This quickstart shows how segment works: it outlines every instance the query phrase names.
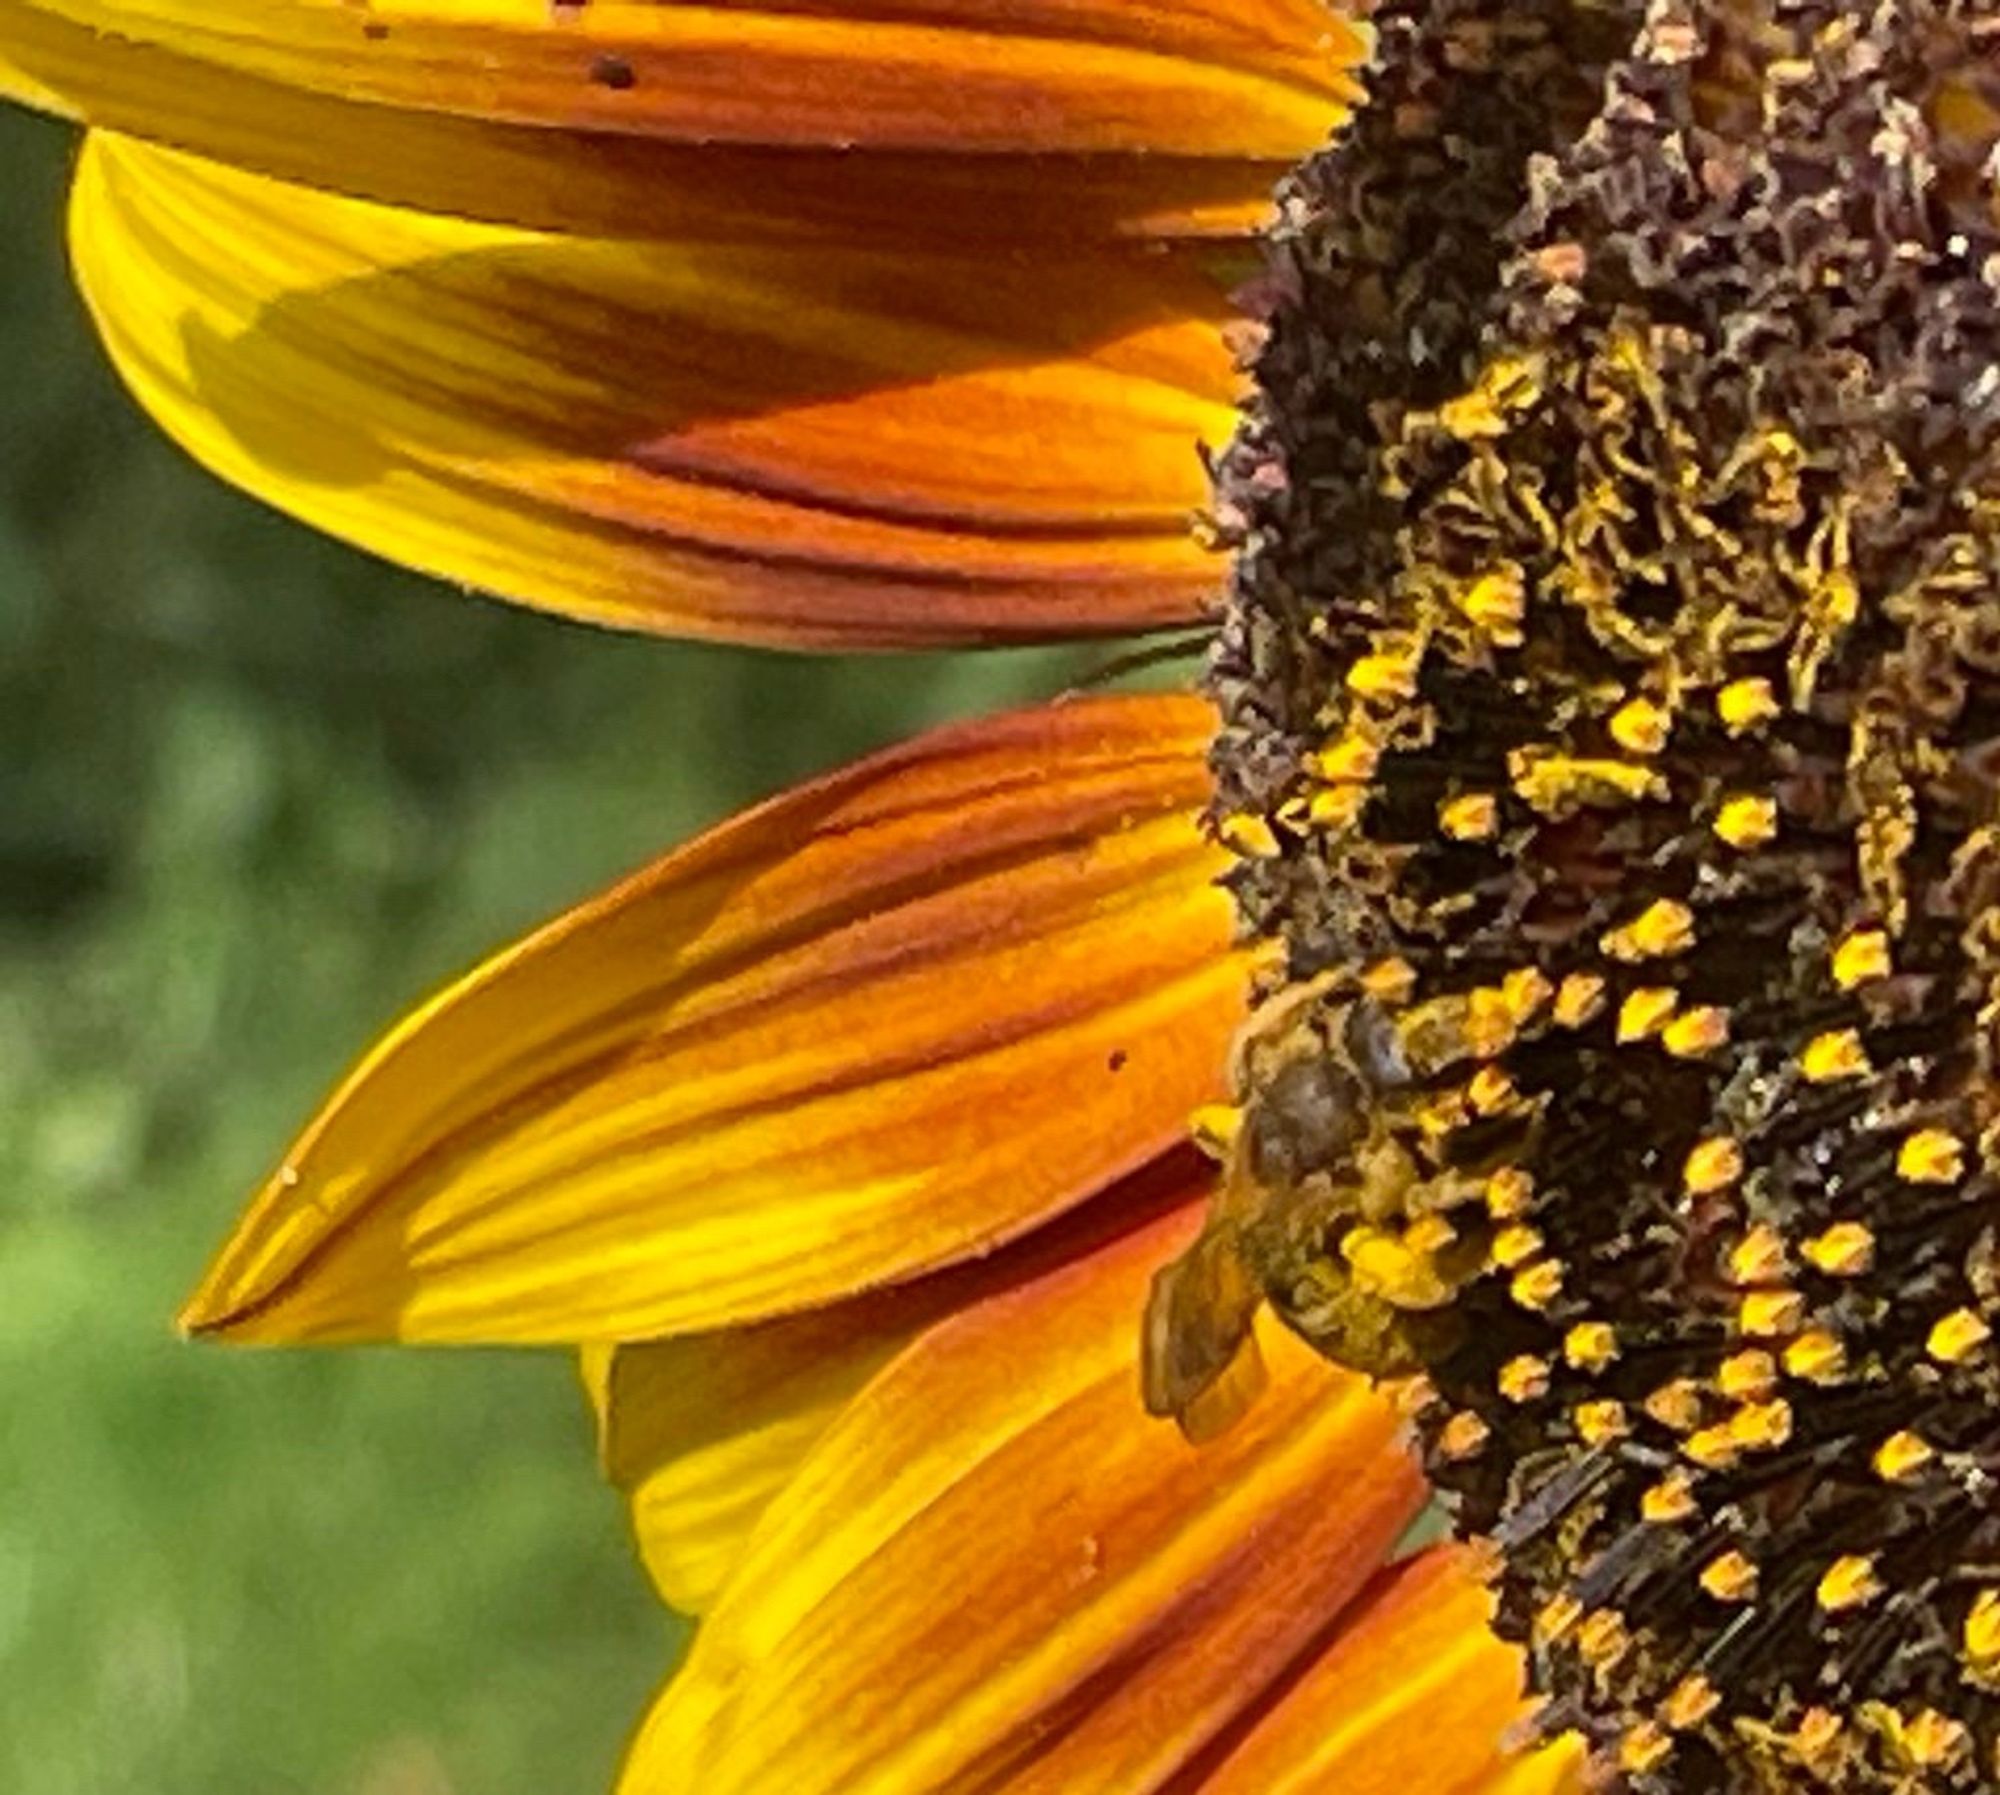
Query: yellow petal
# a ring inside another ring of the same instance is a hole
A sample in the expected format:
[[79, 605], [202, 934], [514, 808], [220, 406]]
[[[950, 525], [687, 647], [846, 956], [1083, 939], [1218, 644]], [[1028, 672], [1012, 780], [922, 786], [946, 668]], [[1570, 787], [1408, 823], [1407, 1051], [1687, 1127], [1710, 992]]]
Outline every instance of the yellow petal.
[[1382, 1573], [1363, 1602], [1342, 1618], [1200, 1786], [1200, 1795], [1399, 1795], [1415, 1786], [1425, 1794], [1572, 1795], [1581, 1790], [1580, 1749], [1570, 1742], [1524, 1754], [1514, 1739], [1527, 1715], [1522, 1696], [1520, 1655], [1487, 1632], [1489, 1600], [1458, 1553], [1436, 1549]]
[[1013, 1795], [1159, 1790], [1222, 1730], [1361, 1585], [1422, 1497], [1388, 1405], [1278, 1330], [1268, 1340], [1272, 1385], [1237, 1427], [1199, 1449], [1140, 1411], [1135, 1367], [1136, 1321], [1150, 1274], [1191, 1238], [1198, 1217], [1183, 1212], [933, 1328], [873, 1380], [822, 1439], [772, 1508], [631, 1752], [622, 1795], [820, 1795], [981, 1789]]
[[1261, 210], [1276, 173], [1325, 137], [1350, 99], [1358, 36], [1313, 0], [923, 0], [911, 5], [697, 5], [674, 0], [370, 0], [9, 0], [0, 7], [0, 57], [91, 122], [333, 190], [516, 223], [659, 235], [659, 197], [700, 179], [718, 159], [744, 229], [761, 209], [793, 220], [909, 227], [919, 218], [966, 237], [997, 226], [1039, 238], [1235, 227]]
[[848, 647], [1016, 639], [1152, 627], [1198, 617], [1221, 575], [1188, 528], [1206, 490], [1196, 445], [1229, 435], [1234, 378], [1218, 330], [1224, 303], [1214, 282], [1182, 263], [1081, 252], [1050, 265], [942, 251], [674, 245], [533, 233], [334, 198], [99, 133], [82, 156], [72, 208], [73, 261], [113, 359], [141, 402], [207, 467], [310, 523], [420, 570], [605, 623], [732, 639]]
[[251, 1339], [587, 1340], [648, 1338], [788, 1313], [981, 1252], [1040, 1223], [1181, 1138], [1188, 1110], [1211, 1095], [1243, 998], [1216, 852], [1197, 833], [1211, 712], [1194, 699], [1151, 697], [1072, 702], [940, 731], [777, 799], [715, 830], [498, 956], [414, 1014], [361, 1064], [293, 1148], [194, 1297], [185, 1324]]
[[883, 1366], [932, 1324], [1091, 1252], [1170, 1209], [1197, 1210], [1214, 1182], [1209, 1161], [1185, 1147], [1114, 1186], [1072, 1213], [981, 1259], [824, 1308], [745, 1328], [632, 1345], [585, 1348], [582, 1372], [599, 1420], [601, 1457], [607, 1477], [628, 1497], [639, 1551], [664, 1601], [686, 1612], [709, 1608], [763, 1513], [837, 1416]]

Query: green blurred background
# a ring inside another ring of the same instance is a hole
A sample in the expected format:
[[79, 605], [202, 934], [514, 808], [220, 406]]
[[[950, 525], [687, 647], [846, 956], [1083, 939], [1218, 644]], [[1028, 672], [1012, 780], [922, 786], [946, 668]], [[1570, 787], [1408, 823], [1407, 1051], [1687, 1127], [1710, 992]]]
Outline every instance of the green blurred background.
[[319, 1093], [398, 1011], [484, 951], [744, 800], [929, 721], [1054, 689], [1068, 665], [1040, 655], [838, 663], [685, 647], [597, 634], [445, 592], [314, 537], [212, 483], [151, 431], [107, 372], [62, 269], [59, 217], [69, 135], [41, 121], [0, 113], [0, 344], [0, 1209], [0, 1790], [31, 1795], [557, 1795], [600, 1790], [679, 1637], [631, 1563], [616, 1502], [596, 1482], [573, 1372], [562, 1356], [394, 1352], [244, 1353], [179, 1344], [168, 1319], [237, 1208]]

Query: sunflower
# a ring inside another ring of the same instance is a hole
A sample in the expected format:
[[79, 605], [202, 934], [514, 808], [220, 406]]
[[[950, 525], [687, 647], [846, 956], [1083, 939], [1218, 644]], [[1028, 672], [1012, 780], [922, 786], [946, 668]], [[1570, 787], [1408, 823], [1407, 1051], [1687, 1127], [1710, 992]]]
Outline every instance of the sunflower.
[[[571, 1343], [654, 1583], [701, 1627], [630, 1751], [625, 1790], [1065, 1791], [1560, 1788], [1597, 1759], [1644, 1790], [1962, 1786], [1997, 1761], [2000, 1589], [1992, 1587], [2000, 1134], [1991, 1110], [2000, 651], [1985, 594], [2000, 568], [2000, 240], [1990, 207], [1995, 9], [1976, 1], [1438, 0], [1347, 25], [1312, 0], [962, 0], [703, 6], [615, 0], [5, 0], [0, 88], [88, 122], [71, 217], [78, 279], [138, 399], [207, 466], [312, 523], [424, 571], [596, 622], [783, 645], [893, 648], [1201, 628], [1203, 694], [1080, 698], [938, 732], [767, 802], [548, 925], [415, 1011], [361, 1062], [283, 1159], [187, 1308], [190, 1330], [233, 1340]], [[1427, 1498], [1406, 1432], [1473, 1553], [1396, 1549]]]

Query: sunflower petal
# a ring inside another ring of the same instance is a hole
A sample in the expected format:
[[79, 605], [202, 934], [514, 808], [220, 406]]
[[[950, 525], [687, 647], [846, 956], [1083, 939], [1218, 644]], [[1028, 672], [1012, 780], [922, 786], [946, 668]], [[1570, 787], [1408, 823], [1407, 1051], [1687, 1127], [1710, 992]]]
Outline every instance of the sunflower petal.
[[1438, 1548], [1381, 1573], [1364, 1602], [1342, 1620], [1217, 1766], [1198, 1780], [1199, 1795], [1400, 1795], [1410, 1787], [1412, 1765], [1420, 1763], [1426, 1795], [1580, 1795], [1581, 1753], [1570, 1742], [1526, 1752], [1515, 1737], [1526, 1717], [1519, 1655], [1488, 1632], [1489, 1599], [1458, 1552]]
[[1326, 136], [1351, 98], [1360, 38], [1315, 0], [878, 0], [873, 4], [687, 4], [677, 0], [371, 0], [6, 0], [0, 7], [0, 57], [91, 122], [332, 190], [500, 221], [636, 234], [685, 231], [674, 191], [721, 175], [737, 203], [736, 231], [773, 212], [795, 225], [829, 221], [976, 236], [998, 227], [1039, 238], [1241, 227], [1261, 210], [1276, 173]]
[[952, 1314], [1023, 1284], [1175, 1208], [1195, 1212], [1213, 1184], [1212, 1166], [1186, 1147], [1128, 1178], [1074, 1212], [981, 1259], [816, 1310], [746, 1328], [632, 1345], [585, 1348], [582, 1372], [599, 1420], [601, 1457], [607, 1477], [628, 1497], [639, 1551], [664, 1601], [690, 1614], [707, 1610], [738, 1561], [756, 1523], [827, 1429], [880, 1368], [925, 1330]]
[[1191, 1237], [1197, 1217], [1179, 1213], [934, 1327], [875, 1378], [816, 1446], [764, 1522], [631, 1751], [622, 1795], [945, 1791], [1143, 1793], [1161, 1788], [1360, 1587], [1422, 1497], [1387, 1405], [1284, 1334], [1271, 1337], [1272, 1388], [1237, 1428], [1199, 1449], [1143, 1413], [1136, 1388], [1136, 1320], [1151, 1271]]
[[113, 358], [141, 401], [201, 462], [307, 522], [422, 570], [601, 622], [731, 639], [847, 647], [1019, 639], [1153, 627], [1198, 616], [1219, 575], [1188, 529], [1205, 489], [1196, 444], [1227, 437], [1233, 418], [1219, 288], [1191, 267], [1110, 253], [1019, 265], [948, 252], [687, 246], [547, 235], [395, 210], [293, 187], [99, 133], [82, 156], [72, 209], [73, 260]]
[[296, 1145], [215, 1264], [184, 1319], [189, 1327], [257, 1339], [567, 1340], [648, 1338], [788, 1313], [981, 1252], [1060, 1212], [1179, 1138], [1188, 1108], [1208, 1097], [1242, 998], [1215, 852], [1196, 831], [1211, 713], [1192, 698], [1126, 698], [1067, 703], [941, 731], [786, 795], [724, 825], [499, 956], [411, 1016], [362, 1063]]

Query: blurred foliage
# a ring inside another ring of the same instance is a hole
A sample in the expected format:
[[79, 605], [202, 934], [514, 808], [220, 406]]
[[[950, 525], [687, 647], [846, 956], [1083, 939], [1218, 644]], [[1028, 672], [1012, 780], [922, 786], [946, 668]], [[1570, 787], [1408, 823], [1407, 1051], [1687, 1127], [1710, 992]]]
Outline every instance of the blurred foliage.
[[62, 269], [59, 238], [67, 132], [0, 114], [0, 330], [9, 366], [0, 393], [0, 1193], [0, 1609], [0, 1788], [42, 1795], [551, 1795], [600, 1790], [676, 1639], [631, 1562], [616, 1502], [596, 1484], [572, 1370], [560, 1354], [236, 1354], [176, 1342], [168, 1318], [238, 1206], [318, 1094], [396, 1012], [490, 947], [741, 801], [926, 722], [1051, 690], [1065, 664], [1037, 655], [831, 663], [603, 636], [441, 590], [311, 536], [209, 481], [150, 430], [105, 368]]

